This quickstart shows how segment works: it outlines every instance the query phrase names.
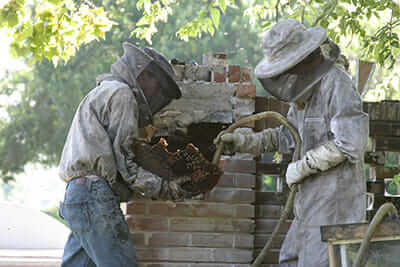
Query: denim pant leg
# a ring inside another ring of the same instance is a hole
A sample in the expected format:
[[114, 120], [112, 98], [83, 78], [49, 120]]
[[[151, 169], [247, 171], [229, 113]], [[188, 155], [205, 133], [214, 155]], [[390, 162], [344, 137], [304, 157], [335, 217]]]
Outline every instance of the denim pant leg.
[[86, 235], [87, 243], [85, 247], [88, 254], [97, 265], [99, 267], [136, 267], [136, 256], [132, 238], [124, 216], [120, 207], [119, 201], [112, 191], [107, 182], [103, 179], [92, 183], [90, 187], [91, 199], [89, 208], [89, 212], [92, 228]]
[[97, 267], [94, 263], [89, 257], [84, 249], [81, 245], [80, 241], [76, 236], [75, 234], [71, 232], [68, 239], [64, 249], [64, 253], [62, 259], [61, 267], [74, 267], [72, 266], [78, 267], [82, 266], [87, 267]]
[[[78, 183], [70, 182], [67, 188], [66, 197], [61, 210], [62, 214], [73, 232], [74, 237], [92, 261], [99, 267], [136, 267], [136, 259], [135, 252], [130, 232], [119, 205], [119, 202], [111, 190], [106, 181], [101, 179], [95, 182], [88, 180], [85, 185], [78, 185]], [[69, 251], [65, 251], [64, 254], [68, 256]], [[83, 265], [73, 265], [78, 267]]]

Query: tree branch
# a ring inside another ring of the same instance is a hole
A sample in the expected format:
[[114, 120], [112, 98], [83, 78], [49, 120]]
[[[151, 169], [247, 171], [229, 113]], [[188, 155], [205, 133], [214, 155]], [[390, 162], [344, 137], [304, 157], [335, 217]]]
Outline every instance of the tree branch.
[[320, 16], [316, 19], [312, 26], [313, 27], [317, 26], [320, 21], [325, 18], [329, 16], [333, 11], [336, 7], [338, 3], [338, 0], [333, 0], [333, 1], [330, 7], [329, 4], [323, 11]]
[[307, 2], [307, 0], [306, 1], [306, 3], [303, 7], [302, 9], [301, 16], [301, 23], [304, 24], [305, 16], [305, 12], [307, 5], [311, 5], [313, 1], [314, 0], [309, 0], [309, 2]]
[[275, 21], [278, 22], [279, 18], [279, 10], [280, 0], [277, 0], [277, 2], [275, 6], [275, 13], [276, 11]]

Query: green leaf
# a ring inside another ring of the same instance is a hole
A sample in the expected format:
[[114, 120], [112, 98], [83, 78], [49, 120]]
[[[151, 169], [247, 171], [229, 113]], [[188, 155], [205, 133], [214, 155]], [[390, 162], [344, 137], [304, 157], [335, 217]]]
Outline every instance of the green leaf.
[[220, 13], [218, 9], [216, 8], [210, 8], [210, 14], [213, 22], [216, 28], [220, 27], [219, 26], [220, 18]]
[[139, 10], [143, 7], [144, 1], [145, 0], [139, 0], [136, 4], [136, 8]]
[[18, 23], [18, 16], [15, 10], [11, 10], [11, 12], [10, 10], [7, 16], [7, 19], [8, 27], [13, 28], [11, 27], [15, 27]]
[[32, 36], [33, 32], [33, 27], [31, 23], [30, 22], [26, 22], [23, 26], [23, 28], [21, 32], [17, 34], [18, 36], [19, 37], [15, 38], [15, 41], [20, 42]]
[[63, 1], [61, 0], [48, 0], [48, 2], [54, 5], [58, 5]]
[[224, 14], [226, 10], [226, 0], [218, 0], [218, 5], [221, 9]]

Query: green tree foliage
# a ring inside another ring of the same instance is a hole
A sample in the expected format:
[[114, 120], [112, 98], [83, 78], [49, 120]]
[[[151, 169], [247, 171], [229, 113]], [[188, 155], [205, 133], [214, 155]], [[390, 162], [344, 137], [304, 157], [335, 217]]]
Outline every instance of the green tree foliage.
[[0, 10], [0, 27], [6, 28], [13, 39], [10, 52], [16, 57], [28, 58], [28, 62], [32, 64], [44, 57], [51, 60], [56, 66], [60, 59], [67, 61], [82, 44], [86, 44], [96, 39], [105, 37], [105, 32], [109, 30], [114, 23], [108, 19], [107, 15], [102, 7], [97, 8], [89, 2], [78, 5], [71, 0], [50, 0], [46, 1], [34, 0], [31, 7], [31, 1], [19, 0], [9, 0]]
[[[56, 67], [47, 59], [35, 64], [33, 68], [23, 72], [9, 73], [0, 83], [0, 95], [15, 99], [14, 103], [5, 105], [0, 108], [7, 113], [7, 118], [0, 122], [0, 178], [10, 178], [22, 171], [27, 162], [37, 162], [49, 165], [53, 165], [58, 163], [62, 149], [74, 112], [84, 95], [94, 88], [96, 75], [109, 72], [110, 66], [122, 52], [122, 42], [127, 40], [140, 46], [149, 45], [146, 41], [137, 38], [132, 32], [133, 27], [141, 18], [139, 12], [127, 12], [127, 10], [135, 10], [137, 4], [134, 0], [120, 3], [110, 2], [105, 8], [110, 19], [116, 22], [112, 30], [106, 33], [106, 38], [82, 46], [76, 54], [65, 64], [60, 64]], [[169, 17], [168, 22], [158, 25], [159, 34], [152, 36], [153, 47], [162, 52], [170, 59], [175, 57], [183, 60], [201, 62], [201, 55], [211, 51], [226, 51], [233, 63], [244, 65], [253, 65], [262, 55], [258, 45], [260, 29], [252, 28], [247, 18], [242, 16], [241, 9], [226, 9], [226, 18], [222, 16], [219, 25], [219, 31], [215, 32], [214, 36], [204, 35], [200, 40], [190, 39], [186, 42], [181, 41], [175, 33], [180, 25], [191, 19], [189, 14], [184, 10], [197, 10], [201, 8], [202, 2], [195, 4], [186, 2], [179, 5], [181, 12], [177, 11], [175, 16]]]
[[[206, 34], [213, 36], [219, 29], [221, 18], [227, 15], [226, 11], [230, 9], [239, 9], [242, 15], [249, 17], [252, 22], [261, 25], [264, 30], [270, 27], [274, 22], [284, 18], [297, 18], [308, 26], [321, 26], [327, 29], [331, 39], [338, 42], [351, 36], [351, 41], [357, 41], [362, 43], [363, 58], [373, 59], [382, 65], [387, 63], [392, 67], [399, 52], [399, 41], [398, 32], [400, 8], [394, 0], [383, 0], [379, 1], [369, 0], [249, 0], [215, 0], [193, 1], [163, 0], [139, 0], [133, 1], [134, 5], [130, 11], [141, 16], [135, 21], [131, 21], [131, 31], [137, 38], [146, 40], [151, 44], [155, 34], [161, 32], [162, 24], [170, 23], [171, 17], [181, 16], [181, 12], [188, 14], [186, 19], [178, 22], [177, 26], [171, 34], [175, 34], [182, 40], [187, 41], [191, 38], [199, 38]], [[105, 36], [105, 32], [109, 31], [115, 23], [108, 9], [109, 2], [99, 3], [98, 8], [88, 0], [78, 4], [71, 0], [33, 0], [33, 6], [28, 4], [25, 0], [9, 0], [0, 10], [0, 27], [8, 27], [14, 41], [11, 50], [14, 55], [20, 57], [28, 57], [34, 62], [45, 57], [57, 63], [60, 59], [67, 61], [81, 45]], [[122, 9], [127, 5], [126, 1], [119, 0], [114, 3], [116, 7]], [[103, 10], [103, 6], [107, 9], [107, 13]]]

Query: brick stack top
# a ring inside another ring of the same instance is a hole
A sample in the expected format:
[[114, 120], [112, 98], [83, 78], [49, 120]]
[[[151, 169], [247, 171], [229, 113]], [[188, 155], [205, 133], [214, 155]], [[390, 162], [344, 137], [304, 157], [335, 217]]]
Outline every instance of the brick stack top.
[[256, 86], [253, 82], [252, 70], [251, 68], [228, 64], [226, 57], [223, 53], [210, 53], [204, 57], [204, 64], [199, 65], [180, 63], [173, 65], [177, 75], [177, 80], [182, 92], [182, 98], [175, 100], [154, 117], [154, 125], [158, 130], [158, 135], [168, 135], [168, 130], [179, 128], [185, 128], [192, 124], [205, 123], [214, 123], [229, 124], [243, 117], [254, 113], [255, 106]]

